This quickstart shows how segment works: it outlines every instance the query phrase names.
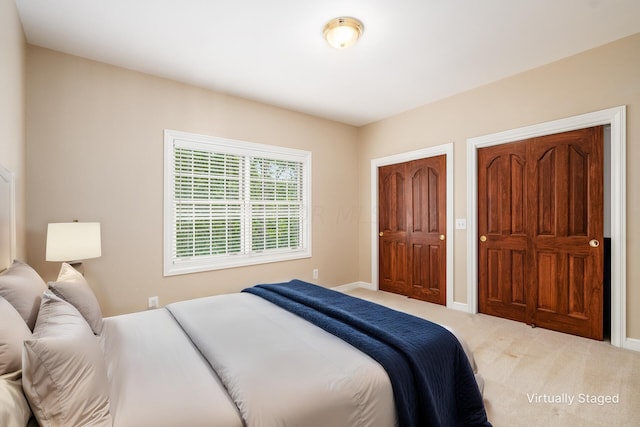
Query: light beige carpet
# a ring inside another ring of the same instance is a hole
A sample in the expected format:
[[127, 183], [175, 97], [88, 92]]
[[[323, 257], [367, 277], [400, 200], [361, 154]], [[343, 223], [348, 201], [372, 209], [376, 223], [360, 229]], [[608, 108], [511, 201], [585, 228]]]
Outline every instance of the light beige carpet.
[[640, 353], [617, 348], [606, 342], [600, 342], [529, 326], [524, 324], [481, 314], [473, 315], [390, 293], [359, 288], [346, 293], [449, 326], [465, 339], [473, 351], [480, 373], [485, 378], [484, 399], [489, 419], [495, 427], [536, 426], [640, 426]]

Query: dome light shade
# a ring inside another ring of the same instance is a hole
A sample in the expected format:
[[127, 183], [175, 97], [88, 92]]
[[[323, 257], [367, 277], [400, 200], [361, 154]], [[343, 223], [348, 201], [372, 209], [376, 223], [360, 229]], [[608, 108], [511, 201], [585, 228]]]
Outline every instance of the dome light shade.
[[333, 19], [326, 24], [324, 28], [323, 34], [328, 43], [335, 48], [347, 48], [355, 44], [356, 42], [363, 33], [364, 27], [361, 21], [351, 17], [339, 17]]

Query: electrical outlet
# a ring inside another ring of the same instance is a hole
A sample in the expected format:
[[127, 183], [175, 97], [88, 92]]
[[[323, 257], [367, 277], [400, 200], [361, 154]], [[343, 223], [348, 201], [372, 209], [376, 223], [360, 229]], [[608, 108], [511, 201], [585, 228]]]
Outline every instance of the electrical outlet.
[[314, 270], [313, 268], [312, 275], [313, 279], [318, 279], [319, 273], [318, 269], [316, 267]]
[[153, 296], [148, 298], [148, 309], [155, 309], [159, 307], [159, 297], [157, 296]]

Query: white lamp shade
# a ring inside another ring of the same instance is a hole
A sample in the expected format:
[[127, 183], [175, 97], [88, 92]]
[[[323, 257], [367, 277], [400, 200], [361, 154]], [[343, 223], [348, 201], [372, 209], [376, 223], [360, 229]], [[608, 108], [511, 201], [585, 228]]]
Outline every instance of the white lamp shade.
[[101, 255], [101, 240], [100, 223], [88, 223], [72, 222], [70, 223], [52, 223], [48, 224], [46, 248], [46, 261], [53, 261], [64, 262], [77, 261], [100, 257]]

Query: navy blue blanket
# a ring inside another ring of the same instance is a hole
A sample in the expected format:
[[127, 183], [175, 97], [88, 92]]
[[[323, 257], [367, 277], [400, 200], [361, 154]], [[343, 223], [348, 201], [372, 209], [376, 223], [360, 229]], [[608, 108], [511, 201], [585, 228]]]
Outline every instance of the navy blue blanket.
[[367, 354], [383, 366], [389, 376], [393, 390], [399, 427], [448, 426], [491, 426], [487, 419], [483, 401], [470, 364], [457, 338], [446, 329], [436, 324], [383, 306], [298, 280], [285, 283], [258, 285], [242, 290], [261, 297], [301, 317], [340, 338]]

